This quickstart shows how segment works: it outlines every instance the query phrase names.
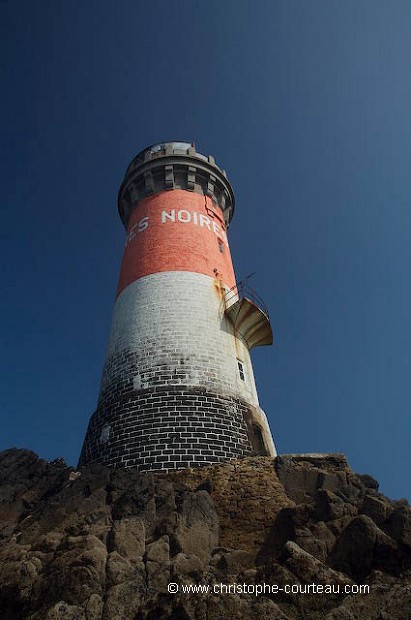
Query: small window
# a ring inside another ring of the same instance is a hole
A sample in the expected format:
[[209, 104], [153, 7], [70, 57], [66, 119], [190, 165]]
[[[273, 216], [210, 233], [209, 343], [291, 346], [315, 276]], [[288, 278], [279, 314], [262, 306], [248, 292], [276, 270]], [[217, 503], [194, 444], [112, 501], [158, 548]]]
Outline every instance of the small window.
[[263, 436], [261, 429], [257, 424], [253, 423], [252, 425], [253, 437], [254, 441], [253, 442], [253, 447], [255, 448], [257, 455], [262, 456], [270, 456], [266, 448]]
[[218, 242], [218, 245], [220, 253], [223, 253], [224, 251], [224, 245], [222, 239], [221, 240], [218, 236], [217, 238]]
[[239, 360], [237, 360], [238, 364], [239, 375], [241, 380], [244, 381], [245, 381], [245, 372], [243, 362]]
[[104, 425], [101, 431], [99, 442], [102, 446], [103, 445], [108, 441], [110, 433], [111, 428], [108, 424]]

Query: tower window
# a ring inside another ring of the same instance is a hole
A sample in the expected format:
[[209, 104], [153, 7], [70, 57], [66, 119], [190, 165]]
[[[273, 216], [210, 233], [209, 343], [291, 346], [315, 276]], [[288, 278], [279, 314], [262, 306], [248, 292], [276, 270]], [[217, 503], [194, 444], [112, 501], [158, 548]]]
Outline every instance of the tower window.
[[239, 373], [240, 379], [243, 381], [245, 381], [245, 374], [244, 365], [242, 361], [238, 360], [237, 359]]
[[222, 253], [223, 253], [224, 249], [223, 241], [218, 236], [217, 238], [219, 251]]
[[252, 424], [253, 436], [254, 441], [253, 442], [253, 446], [256, 451], [257, 455], [262, 456], [268, 456], [269, 454], [266, 448], [262, 432], [260, 427], [256, 424]]
[[108, 424], [104, 425], [102, 429], [101, 428], [101, 433], [99, 439], [99, 443], [102, 445], [106, 444], [109, 438], [111, 428], [110, 425], [106, 425]]

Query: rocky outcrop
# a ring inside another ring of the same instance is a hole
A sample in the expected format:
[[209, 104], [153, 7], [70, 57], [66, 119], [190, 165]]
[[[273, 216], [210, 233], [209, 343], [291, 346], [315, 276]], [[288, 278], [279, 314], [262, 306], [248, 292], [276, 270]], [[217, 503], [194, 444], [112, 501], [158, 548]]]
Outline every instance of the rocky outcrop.
[[[58, 460], [50, 464], [26, 450], [11, 449], [0, 454], [0, 620], [232, 620], [236, 619], [313, 620], [411, 620], [411, 510], [406, 500], [392, 501], [378, 493], [378, 485], [372, 477], [353, 474], [342, 455], [296, 455], [250, 458], [167, 474], [141, 474], [132, 469], [111, 471], [97, 465], [76, 471]], [[354, 593], [363, 585], [369, 586], [369, 593]], [[170, 582], [178, 592], [168, 592]], [[187, 592], [188, 587], [200, 590]]]

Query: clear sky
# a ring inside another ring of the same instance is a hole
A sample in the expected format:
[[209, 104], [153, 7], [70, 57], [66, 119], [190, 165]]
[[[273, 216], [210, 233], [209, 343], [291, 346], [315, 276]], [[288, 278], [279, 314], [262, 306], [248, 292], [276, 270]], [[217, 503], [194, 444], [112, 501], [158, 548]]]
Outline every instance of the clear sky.
[[128, 162], [138, 151], [155, 142], [173, 139], [194, 141], [200, 153], [212, 154], [227, 172], [236, 192], [236, 212], [228, 234], [238, 279], [255, 272], [251, 282], [270, 308], [277, 345], [254, 350], [253, 359], [261, 403], [268, 415], [279, 452], [343, 452], [355, 470], [378, 478], [382, 491], [393, 498], [410, 497], [411, 371], [411, 3], [407, 0], [187, 0], [115, 1], [10, 0], [1, 3], [3, 22], [1, 38], [3, 147], [1, 170], [2, 213], [1, 378], [1, 449], [13, 446], [30, 448], [46, 459], [62, 456], [75, 466], [90, 415], [94, 412], [107, 341], [125, 233], [117, 214], [117, 192]]

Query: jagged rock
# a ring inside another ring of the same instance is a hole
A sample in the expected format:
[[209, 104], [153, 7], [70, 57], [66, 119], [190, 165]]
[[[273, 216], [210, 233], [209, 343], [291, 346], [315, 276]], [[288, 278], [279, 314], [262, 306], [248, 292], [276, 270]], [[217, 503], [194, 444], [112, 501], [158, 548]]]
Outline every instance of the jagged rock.
[[124, 582], [133, 580], [137, 583], [142, 583], [144, 575], [145, 578], [145, 566], [143, 562], [133, 561], [133, 563], [116, 552], [113, 552], [108, 555], [106, 565], [106, 571], [107, 585], [111, 585], [111, 586], [120, 584]]
[[356, 620], [355, 616], [347, 609], [343, 607], [332, 610], [325, 618], [325, 620]]
[[378, 491], [379, 485], [378, 481], [375, 480], [371, 475], [367, 474], [357, 474], [358, 477], [361, 481], [364, 487], [368, 488], [366, 489], [371, 489], [375, 491]]
[[54, 552], [59, 546], [64, 537], [64, 533], [55, 531], [51, 531], [42, 536], [34, 547], [39, 550], [45, 552]]
[[87, 620], [85, 613], [83, 609], [75, 605], [69, 605], [63, 601], [61, 601], [52, 607], [47, 613], [45, 620]]
[[181, 548], [182, 552], [186, 554], [196, 554], [202, 561], [208, 561], [211, 555], [212, 550], [218, 545], [218, 534], [219, 524], [217, 515], [212, 501], [208, 492], [204, 490], [200, 490], [194, 493], [186, 493], [183, 499], [176, 530], [176, 536]]
[[112, 586], [108, 589], [105, 600], [103, 609], [102, 620], [129, 620], [135, 618], [142, 605], [144, 599], [144, 595], [138, 583], [133, 580]]
[[316, 558], [302, 549], [294, 541], [290, 541], [286, 543], [284, 550], [285, 552], [285, 561], [288, 568], [297, 576], [300, 581], [305, 582], [321, 584], [335, 584], [348, 585], [353, 581], [343, 574], [332, 569], [325, 565]]
[[85, 608], [86, 620], [101, 620], [103, 611], [104, 604], [101, 596], [96, 594], [92, 594], [86, 604]]
[[387, 519], [389, 513], [392, 512], [392, 508], [387, 503], [387, 502], [367, 493], [364, 499], [362, 507], [361, 512], [369, 517], [380, 527]]
[[146, 566], [148, 586], [153, 590], [160, 592], [167, 592], [167, 586], [170, 581], [170, 553], [168, 536], [162, 536], [161, 538], [147, 546], [146, 557]]
[[56, 591], [64, 594], [65, 601], [70, 604], [80, 603], [85, 604], [94, 592], [101, 596], [104, 591], [106, 574], [105, 576], [107, 550], [102, 541], [92, 535], [85, 536], [68, 536], [61, 546], [61, 552], [50, 562], [50, 578], [42, 583], [46, 597], [46, 590]]
[[278, 562], [271, 562], [259, 568], [257, 573], [256, 582], [266, 583], [270, 584], [270, 583], [278, 585], [281, 589], [277, 596], [279, 600], [288, 600], [289, 598], [288, 593], [284, 591], [284, 587], [288, 584], [298, 584], [301, 582], [298, 578], [285, 564], [281, 564]]
[[347, 486], [347, 471], [348, 467], [345, 457], [339, 454], [330, 454], [326, 455], [284, 455], [277, 458], [275, 464], [277, 474], [288, 496], [298, 503], [306, 501], [307, 497], [314, 495], [318, 489], [325, 489], [331, 491]]
[[254, 620], [291, 620], [285, 614], [272, 600], [265, 598], [261, 598], [252, 606], [251, 611], [250, 617]]
[[128, 470], [119, 471], [119, 476], [112, 477], [107, 487], [108, 495], [108, 501], [111, 506], [111, 513], [114, 520], [119, 521], [123, 519], [131, 517], [143, 519], [148, 530], [152, 531], [155, 526], [156, 518], [155, 483], [153, 475], [138, 476], [134, 470], [129, 477], [127, 476]]
[[[278, 458], [252, 457], [206, 467], [159, 474], [141, 474], [134, 469], [110, 470], [98, 465], [76, 470], [39, 459], [31, 451], [11, 449], [0, 454], [0, 620], [273, 620], [384, 620], [411, 620], [411, 510], [404, 500], [394, 502], [378, 493], [378, 485], [372, 477], [353, 474], [341, 455], [290, 455]], [[370, 583], [371, 594], [319, 596], [285, 592], [284, 586], [314, 583], [354, 584], [354, 580]], [[281, 589], [275, 594], [255, 595], [243, 587], [276, 583]], [[168, 583], [209, 588], [208, 593], [167, 592]], [[224, 593], [212, 590], [222, 584], [242, 584], [243, 589]]]
[[169, 561], [169, 542], [167, 536], [164, 536], [152, 543], [147, 546], [146, 561], [151, 561], [160, 564]]
[[390, 572], [396, 568], [401, 568], [400, 555], [395, 541], [387, 535], [366, 515], [360, 515], [352, 520], [343, 531], [337, 541], [330, 558], [332, 565], [356, 579], [362, 580], [374, 568], [381, 568], [384, 564]]
[[[310, 530], [312, 534], [313, 538], [317, 545], [318, 540], [321, 544], [321, 549], [325, 551], [323, 557], [317, 557], [321, 560], [325, 560], [335, 545], [336, 539], [335, 535], [334, 535], [323, 521], [319, 521], [318, 523], [314, 523], [310, 525]], [[309, 548], [304, 550], [306, 550], [310, 552]]]
[[141, 558], [145, 552], [145, 528], [144, 521], [140, 519], [131, 519], [127, 518], [120, 521], [115, 522], [110, 533], [108, 546], [124, 557], [135, 559]]
[[219, 546], [244, 549], [256, 554], [260, 553], [261, 547], [265, 543], [270, 530], [275, 525], [278, 515], [285, 507], [294, 506], [294, 502], [287, 496], [283, 486], [280, 482], [276, 473], [273, 459], [268, 457], [254, 457], [216, 464], [211, 467], [200, 467], [193, 470], [182, 470], [175, 473], [171, 472], [167, 474], [168, 479], [179, 484], [184, 483], [193, 491], [199, 489], [205, 480], [211, 489], [210, 495], [215, 505], [219, 523]]
[[321, 561], [325, 561], [329, 552], [329, 548], [325, 539], [324, 541], [321, 537], [315, 536], [313, 532], [307, 527], [296, 528], [295, 538], [298, 545], [305, 551], [309, 553], [319, 560]]
[[62, 457], [58, 457], [53, 460], [50, 463], [52, 466], [62, 468], [67, 468], [68, 466], [64, 458]]
[[251, 616], [249, 603], [239, 595], [233, 594], [219, 594], [211, 597], [208, 606], [208, 616], [207, 620], [243, 620], [243, 619]]
[[392, 513], [388, 523], [388, 530], [394, 539], [403, 544], [411, 547], [411, 509], [409, 505], [399, 505]]
[[187, 583], [190, 581], [198, 582], [203, 576], [205, 567], [199, 557], [193, 554], [185, 554], [179, 553], [172, 561], [171, 571], [172, 577], [181, 582]]
[[320, 489], [315, 494], [315, 515], [317, 519], [325, 522], [333, 520], [339, 519], [345, 516], [355, 516], [358, 512], [356, 507], [341, 498], [331, 491], [324, 489]]
[[255, 567], [255, 556], [248, 551], [238, 549], [240, 550], [233, 550], [221, 551], [215, 554], [211, 563], [211, 565], [216, 567], [215, 574], [221, 577], [225, 577], [231, 580], [235, 577], [240, 577], [247, 571]]
[[354, 620], [368, 618], [375, 620], [410, 620], [411, 616], [411, 588], [404, 584], [399, 584], [397, 580], [385, 574], [376, 571], [370, 576], [369, 583], [370, 593], [358, 594], [345, 597], [340, 604], [327, 614], [325, 620]]

